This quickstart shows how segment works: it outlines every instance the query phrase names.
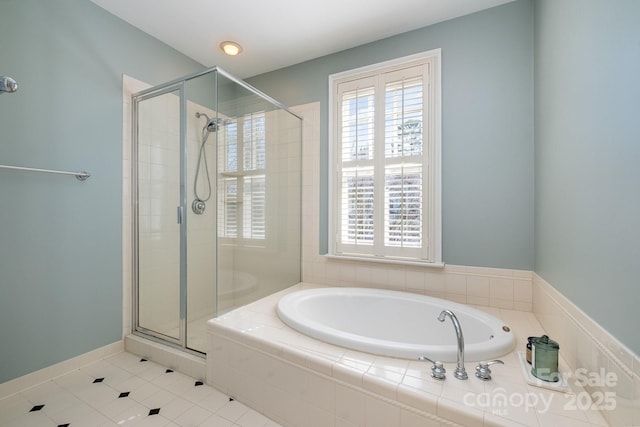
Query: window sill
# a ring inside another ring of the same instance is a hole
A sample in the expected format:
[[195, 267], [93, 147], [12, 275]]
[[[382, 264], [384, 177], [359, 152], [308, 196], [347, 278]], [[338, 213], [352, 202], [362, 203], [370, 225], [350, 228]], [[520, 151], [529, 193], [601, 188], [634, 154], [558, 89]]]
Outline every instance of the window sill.
[[324, 257], [331, 259], [346, 261], [352, 261], [388, 264], [416, 266], [428, 268], [436, 268], [441, 269], [445, 267], [445, 262], [436, 262], [416, 261], [400, 259], [387, 258], [362, 257], [345, 255], [325, 254]]

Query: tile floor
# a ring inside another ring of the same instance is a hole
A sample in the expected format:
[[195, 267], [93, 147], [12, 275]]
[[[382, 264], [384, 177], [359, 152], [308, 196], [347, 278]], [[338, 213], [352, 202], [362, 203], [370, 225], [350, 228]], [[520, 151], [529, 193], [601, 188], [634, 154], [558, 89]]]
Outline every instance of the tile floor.
[[129, 353], [124, 352], [94, 363], [45, 383], [0, 400], [0, 427], [97, 427], [126, 426], [147, 427], [151, 426], [212, 427], [278, 427], [278, 424], [200, 381]]

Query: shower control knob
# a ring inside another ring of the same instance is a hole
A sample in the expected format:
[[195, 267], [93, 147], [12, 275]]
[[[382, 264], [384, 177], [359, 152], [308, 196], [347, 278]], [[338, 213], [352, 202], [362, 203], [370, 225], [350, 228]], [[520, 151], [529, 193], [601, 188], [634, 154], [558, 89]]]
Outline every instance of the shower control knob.
[[204, 213], [206, 206], [205, 202], [201, 200], [196, 198], [193, 202], [192, 205], [192, 209], [194, 213], [200, 215]]

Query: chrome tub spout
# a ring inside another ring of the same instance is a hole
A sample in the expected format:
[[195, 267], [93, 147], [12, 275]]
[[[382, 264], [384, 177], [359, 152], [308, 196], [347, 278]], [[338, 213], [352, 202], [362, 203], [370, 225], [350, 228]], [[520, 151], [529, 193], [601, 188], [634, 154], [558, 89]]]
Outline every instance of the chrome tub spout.
[[464, 340], [462, 330], [459, 322], [455, 314], [450, 310], [447, 309], [442, 311], [438, 317], [439, 322], [444, 322], [447, 315], [451, 318], [455, 329], [457, 340], [457, 366], [454, 371], [454, 377], [461, 380], [466, 380], [468, 376], [465, 369], [464, 362]]

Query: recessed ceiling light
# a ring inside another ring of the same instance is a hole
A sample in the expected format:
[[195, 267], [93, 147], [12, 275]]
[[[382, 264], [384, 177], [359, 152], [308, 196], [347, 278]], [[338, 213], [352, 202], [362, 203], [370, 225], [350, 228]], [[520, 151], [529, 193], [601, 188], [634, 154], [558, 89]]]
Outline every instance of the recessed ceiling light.
[[242, 48], [238, 43], [231, 41], [225, 41], [220, 44], [220, 47], [225, 54], [231, 56], [235, 56], [241, 53], [242, 52]]

